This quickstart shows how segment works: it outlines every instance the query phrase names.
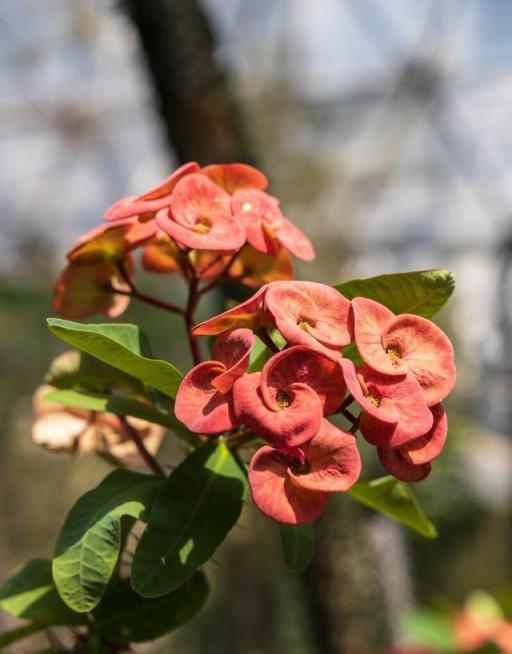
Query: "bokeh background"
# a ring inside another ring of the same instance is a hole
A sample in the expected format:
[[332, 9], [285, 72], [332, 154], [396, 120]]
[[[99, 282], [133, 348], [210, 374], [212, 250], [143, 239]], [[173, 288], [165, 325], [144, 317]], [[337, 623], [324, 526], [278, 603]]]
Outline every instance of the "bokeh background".
[[[31, 396], [60, 345], [45, 329], [44, 317], [51, 314], [51, 287], [74, 237], [99, 223], [104, 209], [121, 195], [136, 194], [155, 184], [183, 160], [214, 161], [244, 160], [260, 166], [271, 179], [271, 191], [280, 197], [286, 214], [313, 238], [319, 255], [313, 264], [297, 265], [297, 276], [330, 283], [387, 272], [442, 267], [457, 274], [457, 290], [437, 321], [455, 341], [459, 373], [457, 391], [449, 406], [449, 446], [417, 493], [441, 533], [438, 541], [426, 542], [343, 498], [333, 504], [318, 527], [318, 554], [309, 573], [299, 578], [284, 570], [277, 531], [250, 507], [208, 571], [215, 591], [206, 609], [190, 625], [157, 646], [170, 654], [376, 654], [380, 647], [403, 638], [403, 618], [417, 606], [459, 604], [473, 588], [503, 594], [512, 582], [512, 465], [510, 431], [512, 414], [512, 3], [508, 0], [250, 0], [2, 0], [0, 12], [0, 571], [2, 578], [25, 558], [50, 555], [64, 515], [75, 499], [103, 477], [108, 467], [93, 457], [74, 459], [41, 451], [30, 442]], [[187, 366], [176, 323], [151, 308], [132, 306], [122, 319], [138, 321], [150, 335], [157, 352]], [[176, 280], [147, 280], [164, 298], [177, 299], [183, 291]]]

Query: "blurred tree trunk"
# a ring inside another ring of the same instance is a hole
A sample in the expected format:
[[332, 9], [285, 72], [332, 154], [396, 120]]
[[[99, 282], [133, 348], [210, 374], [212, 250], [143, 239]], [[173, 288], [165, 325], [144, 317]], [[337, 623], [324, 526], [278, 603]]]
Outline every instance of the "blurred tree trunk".
[[156, 93], [157, 100], [170, 146], [181, 162], [196, 160], [203, 165], [213, 162], [252, 161], [252, 156], [242, 129], [238, 111], [226, 77], [216, 61], [214, 54], [214, 39], [208, 21], [197, 0], [123, 0], [123, 6], [133, 22], [138, 34]]
[[342, 496], [331, 502], [328, 512], [316, 525], [317, 547], [315, 557], [304, 577], [318, 650], [322, 654], [377, 654], [382, 651], [389, 640], [389, 635], [383, 590], [380, 584], [378, 568], [362, 509], [347, 497]]

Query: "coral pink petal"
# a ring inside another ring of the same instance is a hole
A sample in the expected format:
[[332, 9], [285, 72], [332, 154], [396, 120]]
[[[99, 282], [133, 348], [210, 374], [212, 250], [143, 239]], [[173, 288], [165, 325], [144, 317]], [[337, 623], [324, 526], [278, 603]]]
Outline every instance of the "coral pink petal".
[[225, 371], [225, 367], [219, 362], [208, 361], [194, 367], [185, 377], [181, 383], [176, 397], [175, 410], [176, 417], [192, 431], [205, 434], [219, 434], [234, 428], [236, 423], [232, 409], [231, 393], [225, 394], [219, 393], [212, 382], [215, 377]]
[[230, 164], [215, 164], [209, 165], [201, 169], [201, 173], [207, 176], [208, 178], [227, 192], [231, 194], [239, 189], [248, 188], [263, 190], [268, 186], [268, 180], [265, 175], [255, 168], [249, 165], [241, 163], [234, 163]]
[[255, 504], [267, 517], [285, 524], [300, 524], [313, 522], [322, 514], [328, 502], [330, 494], [301, 488], [292, 482], [288, 474], [288, 465], [274, 448], [266, 446], [259, 449], [252, 458], [249, 468], [249, 482]]
[[299, 474], [290, 469], [289, 473], [295, 484], [303, 488], [325, 492], [335, 492], [346, 491], [356, 483], [360, 475], [361, 469], [361, 461], [354, 435], [338, 428], [324, 419], [318, 432], [310, 441], [302, 446], [305, 457], [307, 473]]
[[190, 227], [196, 225], [198, 219], [207, 219], [213, 214], [231, 214], [231, 207], [230, 196], [223, 190], [203, 175], [195, 173], [187, 176], [178, 182], [172, 195], [171, 212], [174, 219], [179, 224]]
[[244, 228], [234, 217], [227, 213], [216, 213], [212, 212], [204, 219], [208, 221], [207, 231], [202, 231], [200, 227], [193, 224], [185, 226], [173, 220], [168, 211], [164, 209], [156, 215], [156, 220], [159, 227], [184, 247], [200, 250], [215, 250], [219, 252], [234, 252], [242, 247], [246, 237]]
[[275, 256], [277, 253], [279, 243], [272, 228], [265, 223], [257, 219], [252, 220], [243, 220], [242, 223], [244, 226], [246, 232], [247, 242], [256, 250], [264, 254]]
[[[365, 366], [359, 369], [358, 373], [362, 378], [368, 394], [366, 399], [373, 398], [377, 403], [377, 407], [370, 412], [366, 412], [361, 416], [360, 425], [361, 432], [367, 441], [372, 444], [385, 447], [398, 447], [425, 434], [431, 429], [433, 422], [433, 415], [427, 406], [420, 386], [412, 374], [408, 374], [400, 379], [387, 376], [376, 372]], [[388, 403], [392, 404], [399, 411], [399, 421], [390, 433], [389, 425], [383, 425], [380, 416], [380, 412], [388, 411]]]
[[199, 172], [200, 168], [196, 162], [190, 162], [185, 164], [184, 164], [174, 171], [168, 178], [142, 195], [137, 198], [141, 200], [150, 200], [159, 199], [170, 194], [181, 179], [190, 174]]
[[290, 221], [286, 217], [281, 217], [281, 225], [277, 230], [277, 236], [280, 241], [292, 254], [301, 259], [307, 261], [312, 261], [315, 257], [315, 251], [311, 241], [305, 234]]
[[313, 390], [319, 398], [325, 415], [333, 414], [341, 403], [345, 395], [346, 385], [342, 371], [337, 362], [322, 353], [307, 347], [295, 346], [286, 349], [275, 355], [263, 366], [261, 377], [261, 394], [268, 407], [275, 405], [275, 398], [279, 391], [286, 389], [295, 383], [305, 384]]
[[148, 218], [143, 215], [137, 219], [133, 220], [130, 223], [131, 227], [127, 233], [125, 240], [128, 247], [133, 248], [142, 244], [155, 237], [158, 231], [158, 227], [154, 217]]
[[318, 397], [314, 391], [306, 385], [297, 383], [293, 384], [286, 389], [290, 402], [289, 406], [282, 408], [274, 401], [272, 409], [268, 408], [263, 401], [260, 392], [261, 373], [245, 374], [236, 381], [233, 387], [233, 402], [235, 414], [238, 421], [253, 430], [256, 435], [268, 440], [278, 447], [293, 447], [298, 446], [312, 438], [319, 428], [322, 420], [322, 406]]
[[429, 462], [436, 458], [441, 452], [445, 444], [447, 436], [448, 424], [446, 414], [442, 406], [439, 404], [431, 408], [434, 422], [432, 427], [427, 434], [407, 443], [400, 448], [403, 456], [409, 463], [416, 465]]
[[212, 349], [212, 358], [223, 363], [227, 371], [212, 379], [212, 383], [221, 393], [225, 393], [231, 389], [235, 381], [246, 372], [249, 362], [250, 354], [255, 342], [255, 338], [253, 333], [250, 329], [240, 328], [222, 334], [218, 336]]
[[210, 319], [196, 325], [193, 330], [194, 335], [215, 335], [237, 327], [248, 327], [255, 330], [264, 325], [268, 324], [268, 320], [263, 309], [263, 299], [268, 287], [264, 286], [246, 301]]
[[388, 325], [383, 335], [382, 343], [384, 348], [391, 348], [398, 353], [402, 365], [407, 367], [415, 376], [423, 389], [428, 405], [432, 406], [438, 403], [448, 395], [455, 385], [456, 375], [453, 346], [448, 338], [440, 328], [432, 322], [422, 317], [410, 314], [402, 314], [393, 319]]
[[297, 344], [306, 345], [323, 350], [322, 345], [329, 349], [338, 350], [352, 340], [349, 325], [350, 302], [336, 290], [328, 286], [312, 282], [293, 282], [276, 282], [270, 285], [265, 300], [266, 307], [273, 315], [278, 328], [290, 344]]
[[383, 345], [382, 338], [387, 326], [395, 317], [393, 313], [383, 305], [373, 300], [361, 297], [357, 297], [352, 300], [354, 323], [354, 331], [355, 341], [359, 352], [364, 362], [379, 372], [390, 375], [404, 375], [408, 369], [406, 365], [398, 359], [392, 359]]
[[368, 396], [368, 390], [361, 375], [359, 375], [353, 362], [347, 359], [343, 358], [338, 360], [338, 363], [342, 368], [345, 380], [349, 390], [356, 402], [360, 405], [364, 412], [368, 413], [376, 418], [382, 423], [386, 425], [394, 426], [400, 421], [400, 413], [393, 403], [387, 400], [381, 400], [378, 406]]
[[431, 471], [431, 463], [424, 463], [416, 465], [409, 462], [404, 458], [399, 449], [385, 449], [379, 447], [377, 450], [380, 461], [385, 470], [398, 479], [405, 482], [419, 482], [428, 476]]

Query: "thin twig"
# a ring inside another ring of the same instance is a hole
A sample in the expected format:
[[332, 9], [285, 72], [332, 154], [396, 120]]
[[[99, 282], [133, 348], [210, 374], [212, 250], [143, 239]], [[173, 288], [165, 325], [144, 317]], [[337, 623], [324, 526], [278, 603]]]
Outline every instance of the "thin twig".
[[138, 290], [135, 286], [125, 266], [124, 262], [118, 263], [118, 269], [123, 279], [126, 283], [130, 290], [119, 289], [112, 286], [112, 291], [117, 294], [130, 296], [144, 302], [171, 312], [182, 315], [184, 314], [184, 310], [180, 307], [172, 303], [161, 300]]
[[201, 361], [201, 357], [199, 345], [197, 338], [192, 332], [194, 323], [193, 315], [199, 299], [199, 296], [197, 292], [198, 278], [196, 277], [190, 280], [187, 306], [184, 315], [186, 326], [187, 335], [189, 342], [193, 360], [195, 365], [198, 365]]
[[120, 416], [120, 419], [128, 435], [136, 447], [139, 453], [149, 468], [157, 475], [165, 478], [166, 475], [164, 470], [146, 448], [140, 435], [137, 431], [127, 420], [124, 416]]

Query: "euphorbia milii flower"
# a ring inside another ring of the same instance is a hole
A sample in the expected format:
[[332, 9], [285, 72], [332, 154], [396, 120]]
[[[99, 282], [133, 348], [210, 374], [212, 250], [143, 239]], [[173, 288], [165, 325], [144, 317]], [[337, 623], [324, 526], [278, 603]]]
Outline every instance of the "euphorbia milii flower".
[[67, 255], [68, 260], [72, 262], [78, 261], [83, 262], [109, 261], [114, 264], [120, 263], [126, 256], [131, 246], [127, 241], [127, 237], [132, 227], [128, 224], [116, 225], [103, 224], [91, 230], [77, 239]]
[[249, 245], [245, 245], [240, 251], [238, 256], [229, 270], [229, 277], [236, 280], [245, 285], [257, 288], [274, 281], [287, 281], [293, 279], [293, 264], [290, 256], [284, 247], [278, 244], [275, 255], [266, 254], [258, 251]]
[[227, 193], [231, 194], [240, 189], [249, 189], [264, 190], [268, 185], [268, 179], [264, 174], [255, 168], [246, 164], [240, 163], [234, 163], [230, 164], [213, 164], [202, 168], [200, 172], [205, 175], [218, 186], [225, 190]]
[[352, 300], [354, 316], [354, 331], [357, 348], [364, 361], [373, 369], [387, 375], [400, 376], [409, 371], [416, 377], [422, 388], [428, 405], [432, 406], [443, 400], [453, 388], [456, 378], [453, 348], [449, 339], [433, 322], [417, 315], [403, 314], [396, 316], [382, 304], [366, 298], [358, 297]]
[[281, 523], [298, 524], [313, 522], [322, 514], [332, 492], [340, 492], [348, 490], [360, 477], [361, 463], [354, 436], [334, 426], [326, 420], [322, 420], [319, 430], [313, 438], [299, 448], [281, 449], [265, 446], [258, 450], [251, 460], [249, 468], [249, 481], [255, 504], [265, 515]]
[[53, 299], [53, 307], [58, 314], [71, 319], [81, 319], [99, 313], [103, 314], [110, 318], [114, 318], [122, 314], [128, 306], [130, 301], [130, 295], [118, 294], [114, 290], [129, 292], [130, 288], [120, 273], [118, 267], [107, 261], [96, 261], [83, 263], [79, 261], [69, 263], [60, 275], [56, 282]]
[[433, 416], [426, 404], [422, 390], [415, 378], [411, 373], [397, 377], [392, 377], [378, 373], [367, 366], [356, 369], [353, 363], [346, 359], [340, 359], [339, 363], [343, 370], [346, 382], [354, 398], [362, 408], [359, 424], [360, 431], [368, 442], [383, 448], [395, 448], [424, 435], [432, 428]]
[[392, 449], [384, 448], [378, 448], [378, 456], [383, 467], [391, 474], [402, 481], [415, 482], [422, 480], [431, 472], [430, 462], [440, 455], [445, 443], [447, 435], [447, 420], [445, 412], [440, 404], [431, 408], [433, 419], [433, 424], [429, 432], [422, 436], [406, 443], [400, 447]]
[[324, 415], [330, 415], [338, 408], [345, 394], [346, 387], [341, 369], [331, 358], [307, 347], [296, 346], [282, 351], [271, 358], [264, 366], [261, 373], [246, 374], [235, 382], [233, 393], [234, 410], [238, 422], [244, 424], [254, 431], [256, 435], [265, 438], [278, 447], [292, 447], [300, 445], [311, 438], [318, 430]]
[[305, 345], [332, 355], [337, 354], [341, 347], [351, 342], [351, 332], [349, 320], [350, 302], [336, 290], [326, 285], [312, 282], [297, 281], [273, 282], [263, 287], [245, 302], [221, 314], [199, 324], [194, 329], [194, 333], [198, 335], [218, 334], [227, 329], [242, 326], [250, 327], [256, 330], [270, 326], [278, 328], [289, 344], [296, 345]]
[[255, 249], [273, 255], [276, 251], [276, 242], [278, 241], [297, 257], [310, 262], [315, 256], [313, 245], [307, 236], [282, 214], [279, 207], [279, 200], [262, 191], [254, 189], [243, 189], [235, 192], [232, 201], [233, 214], [244, 224], [247, 235], [247, 240]]
[[145, 269], [154, 273], [167, 274], [181, 272], [181, 266], [180, 262], [181, 256], [181, 252], [179, 248], [172, 238], [159, 229], [158, 232], [149, 240], [143, 245], [142, 264]]
[[194, 367], [185, 377], [181, 383], [176, 397], [175, 410], [176, 417], [192, 431], [204, 434], [218, 434], [235, 428], [237, 424], [232, 407], [232, 387], [237, 378], [244, 374], [248, 366], [250, 353], [254, 343], [254, 336], [249, 329], [238, 329], [222, 334], [217, 338], [212, 351], [213, 360], [204, 362]]
[[158, 213], [156, 219], [159, 226], [179, 243], [192, 249], [215, 250], [222, 252], [233, 252], [241, 248], [245, 241], [245, 230], [241, 223], [231, 212], [229, 195], [205, 176], [197, 173], [193, 173], [180, 180], [173, 191], [170, 209], [164, 209]]
[[[144, 467], [144, 462], [124, 425], [118, 416], [110, 413], [100, 413], [84, 409], [65, 406], [45, 400], [44, 396], [55, 388], [49, 385], [44, 385], [38, 388], [34, 396], [33, 406], [36, 417], [32, 431], [32, 436], [35, 443], [53, 450], [62, 450], [82, 454], [95, 452], [108, 454], [127, 467]], [[126, 419], [137, 432], [147, 450], [152, 454], [156, 454], [166, 430], [159, 425], [131, 417]]]

